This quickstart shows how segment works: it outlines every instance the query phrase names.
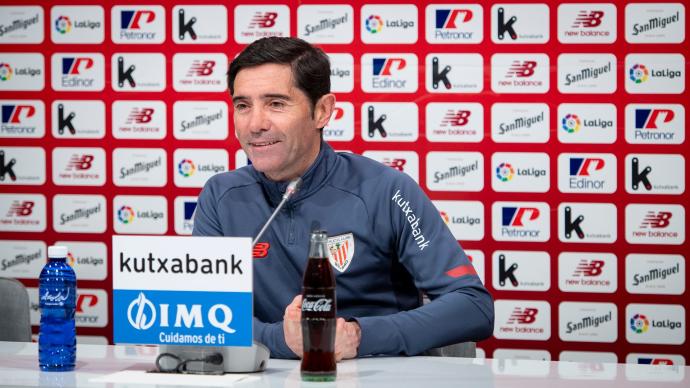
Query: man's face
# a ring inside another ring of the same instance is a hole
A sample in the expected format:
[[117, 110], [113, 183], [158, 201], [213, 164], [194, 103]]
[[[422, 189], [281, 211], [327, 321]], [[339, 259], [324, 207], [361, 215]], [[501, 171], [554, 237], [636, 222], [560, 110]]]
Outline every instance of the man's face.
[[324, 97], [333, 104], [334, 100], [331, 95], [324, 96], [318, 102], [313, 114], [308, 96], [295, 86], [290, 66], [279, 64], [265, 64], [240, 70], [234, 81], [234, 93], [233, 97], [235, 133], [242, 147], [255, 168], [273, 181], [286, 181], [302, 175], [315, 160], [320, 148], [320, 134], [318, 129], [326, 125], [334, 107], [324, 109]]

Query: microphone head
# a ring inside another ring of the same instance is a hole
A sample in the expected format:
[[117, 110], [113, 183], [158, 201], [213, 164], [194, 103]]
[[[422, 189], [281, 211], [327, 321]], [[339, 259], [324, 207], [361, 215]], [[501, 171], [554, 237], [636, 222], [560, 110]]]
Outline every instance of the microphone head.
[[288, 198], [295, 194], [299, 189], [301, 185], [302, 181], [301, 177], [298, 177], [289, 182], [289, 183], [284, 194], [283, 198]]

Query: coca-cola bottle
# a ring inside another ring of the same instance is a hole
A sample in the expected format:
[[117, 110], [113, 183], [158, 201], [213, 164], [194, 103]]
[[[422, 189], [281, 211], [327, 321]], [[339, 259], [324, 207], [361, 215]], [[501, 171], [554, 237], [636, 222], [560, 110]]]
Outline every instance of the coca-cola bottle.
[[336, 311], [335, 278], [328, 259], [327, 240], [327, 235], [325, 231], [312, 231], [310, 239], [309, 257], [303, 280], [301, 319], [303, 342], [303, 356], [301, 364], [301, 376], [304, 381], [334, 381], [336, 376], [336, 365], [334, 349], [335, 345], [336, 323]]

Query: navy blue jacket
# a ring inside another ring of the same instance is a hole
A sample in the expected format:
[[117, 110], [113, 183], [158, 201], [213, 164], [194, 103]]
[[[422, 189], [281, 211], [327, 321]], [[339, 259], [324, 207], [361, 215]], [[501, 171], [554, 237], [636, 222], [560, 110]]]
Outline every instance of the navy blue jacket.
[[[269, 244], [266, 257], [254, 259], [254, 339], [268, 346], [274, 358], [294, 358], [295, 354], [285, 344], [282, 323], [285, 308], [301, 290], [302, 276], [307, 260], [310, 232], [315, 229], [326, 229], [329, 237], [329, 248], [340, 249], [340, 254], [331, 254], [336, 284], [337, 315], [360, 323], [362, 338], [357, 354], [415, 355], [432, 348], [470, 340], [480, 340], [492, 335], [494, 315], [492, 298], [481, 283], [468, 259], [431, 202], [415, 181], [405, 174], [360, 155], [334, 152], [324, 141], [317, 159], [304, 175], [302, 187], [287, 203], [260, 241]], [[250, 165], [234, 171], [215, 175], [207, 182], [200, 195], [195, 216], [193, 234], [199, 236], [221, 236], [254, 237], [280, 201], [287, 184], [271, 181]], [[421, 305], [421, 292], [429, 296], [431, 303]]]

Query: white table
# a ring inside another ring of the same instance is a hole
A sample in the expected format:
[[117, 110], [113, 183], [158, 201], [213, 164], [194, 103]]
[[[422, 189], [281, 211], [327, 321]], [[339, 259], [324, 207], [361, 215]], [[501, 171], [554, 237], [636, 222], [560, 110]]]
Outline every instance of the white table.
[[[253, 381], [237, 383], [236, 387], [336, 387], [340, 388], [371, 387], [422, 387], [426, 388], [453, 387], [525, 387], [529, 388], [546, 387], [601, 388], [624, 387], [690, 387], [690, 366], [662, 366], [517, 360], [474, 359], [427, 357], [379, 357], [344, 361], [338, 364], [338, 379], [333, 383], [305, 383], [300, 380], [298, 361], [270, 359], [265, 372], [254, 374], [258, 378]], [[0, 342], [0, 386], [32, 386], [124, 387], [133, 385], [118, 385], [95, 383], [89, 380], [126, 369], [145, 370], [151, 369], [158, 350], [156, 346], [126, 346], [78, 345], [77, 366], [75, 372], [41, 372], [38, 367], [36, 343]]]

